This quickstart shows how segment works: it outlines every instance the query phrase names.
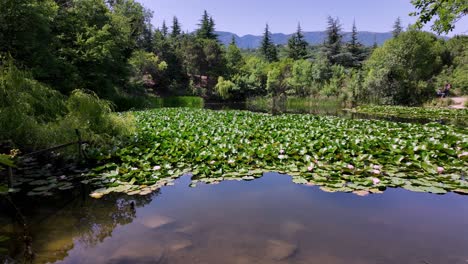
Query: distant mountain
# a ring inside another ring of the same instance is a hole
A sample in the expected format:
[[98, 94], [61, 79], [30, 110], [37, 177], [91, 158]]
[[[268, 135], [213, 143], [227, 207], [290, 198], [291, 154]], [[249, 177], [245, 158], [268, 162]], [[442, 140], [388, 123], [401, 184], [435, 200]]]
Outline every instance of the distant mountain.
[[[237, 44], [240, 48], [247, 49], [254, 49], [259, 47], [263, 36], [247, 35], [243, 36], [239, 36], [233, 33], [227, 32], [217, 31], [218, 38], [223, 44], [228, 45], [231, 41], [233, 35]], [[358, 41], [367, 46], [372, 46], [375, 40], [377, 41], [378, 45], [382, 45], [388, 39], [392, 38], [392, 32], [381, 33], [362, 31], [358, 32]], [[305, 39], [312, 45], [322, 44], [326, 38], [326, 31], [317, 31], [315, 32], [304, 32]], [[287, 44], [288, 40], [292, 34], [274, 33], [272, 37], [273, 42], [278, 45], [282, 45]], [[350, 40], [351, 34], [350, 32], [345, 32], [343, 41], [346, 42]]]

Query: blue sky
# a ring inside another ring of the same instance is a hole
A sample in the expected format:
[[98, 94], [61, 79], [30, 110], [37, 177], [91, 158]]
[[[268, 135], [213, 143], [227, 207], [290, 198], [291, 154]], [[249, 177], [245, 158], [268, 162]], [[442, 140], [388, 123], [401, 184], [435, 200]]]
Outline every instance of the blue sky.
[[[205, 8], [213, 17], [216, 24], [216, 30], [233, 32], [239, 35], [252, 34], [261, 35], [267, 22], [272, 32], [277, 33], [291, 33], [295, 31], [298, 22], [300, 22], [304, 31], [321, 31], [325, 29], [327, 16], [339, 17], [345, 31], [350, 31], [354, 18], [359, 31], [390, 32], [396, 18], [401, 17], [404, 27], [416, 20], [407, 14], [415, 10], [409, 0], [296, 0], [197, 0], [137, 0], [146, 7], [154, 11], [153, 25], [159, 27], [164, 19], [170, 25], [173, 16], [177, 16], [182, 25], [184, 31], [192, 31], [197, 28], [197, 24]], [[467, 34], [468, 26], [468, 21], [466, 17], [457, 23], [455, 31], [451, 35], [455, 33]]]

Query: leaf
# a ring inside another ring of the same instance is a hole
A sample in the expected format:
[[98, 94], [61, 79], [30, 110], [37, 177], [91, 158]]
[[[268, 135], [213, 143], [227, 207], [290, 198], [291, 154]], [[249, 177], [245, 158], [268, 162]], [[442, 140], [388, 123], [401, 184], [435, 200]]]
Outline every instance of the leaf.
[[299, 184], [306, 184], [309, 182], [303, 178], [298, 177], [294, 177], [292, 180], [294, 183]]

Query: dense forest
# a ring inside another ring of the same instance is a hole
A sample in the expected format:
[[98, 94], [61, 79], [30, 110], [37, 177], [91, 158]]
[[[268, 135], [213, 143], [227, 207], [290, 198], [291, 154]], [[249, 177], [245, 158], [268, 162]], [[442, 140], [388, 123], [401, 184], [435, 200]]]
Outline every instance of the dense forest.
[[153, 106], [155, 98], [168, 96], [193, 95], [216, 101], [241, 101], [254, 97], [287, 97], [336, 98], [347, 104], [419, 105], [435, 97], [436, 90], [447, 82], [451, 82], [457, 94], [468, 94], [468, 36], [457, 36], [447, 40], [412, 27], [404, 30], [398, 18], [393, 27], [393, 38], [380, 46], [365, 46], [358, 41], [355, 22], [350, 41], [344, 43], [341, 23], [338, 18], [328, 17], [327, 38], [323, 44], [312, 46], [306, 42], [300, 24], [286, 45], [280, 46], [272, 43], [270, 28], [266, 25], [261, 46], [258, 50], [240, 50], [234, 40], [227, 46], [221, 44], [216, 35], [214, 18], [206, 11], [201, 16], [198, 31], [186, 33], [176, 17], [156, 29], [151, 23], [154, 13], [133, 0], [0, 0], [0, 140], [10, 139], [22, 146], [42, 147], [74, 137], [71, 127], [82, 129], [88, 138], [102, 139], [132, 133], [131, 116], [112, 114], [113, 110], [123, 111]]

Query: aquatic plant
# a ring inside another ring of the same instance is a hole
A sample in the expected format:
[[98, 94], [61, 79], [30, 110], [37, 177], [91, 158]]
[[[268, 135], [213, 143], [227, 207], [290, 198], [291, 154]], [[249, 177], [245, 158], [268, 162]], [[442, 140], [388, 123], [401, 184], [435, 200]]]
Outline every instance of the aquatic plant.
[[468, 194], [468, 182], [465, 178], [468, 161], [468, 155], [463, 155], [468, 149], [468, 131], [451, 126], [445, 126], [435, 123], [425, 125], [374, 120], [356, 120], [296, 114], [275, 116], [244, 111], [214, 111], [198, 109], [158, 109], [134, 113], [138, 123], [138, 132], [129, 144], [120, 146], [111, 153], [105, 153], [101, 156], [106, 161], [104, 165], [95, 168], [87, 181], [104, 188], [97, 191], [95, 195], [116, 191], [137, 194], [144, 188], [143, 195], [165, 184], [172, 184], [172, 180], [184, 174], [191, 173], [195, 184], [199, 181], [213, 183], [228, 179], [249, 180], [261, 176], [263, 172], [274, 171], [291, 175], [295, 183], [319, 185], [323, 190], [332, 192], [339, 191], [345, 192], [362, 191], [377, 193], [389, 187], [402, 187], [408, 190], [441, 194], [452, 191]]

